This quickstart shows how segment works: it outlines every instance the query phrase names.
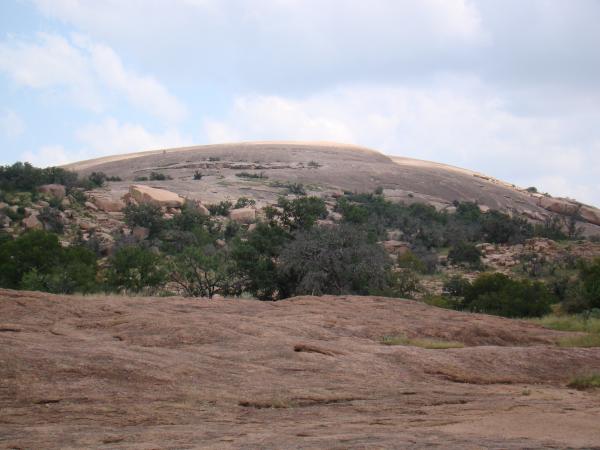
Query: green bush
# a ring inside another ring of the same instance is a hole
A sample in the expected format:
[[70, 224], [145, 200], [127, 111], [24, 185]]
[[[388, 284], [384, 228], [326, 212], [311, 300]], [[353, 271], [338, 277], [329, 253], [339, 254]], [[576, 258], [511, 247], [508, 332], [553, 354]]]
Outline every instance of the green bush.
[[565, 299], [563, 303], [566, 311], [570, 313], [576, 313], [596, 308], [600, 308], [600, 257], [591, 262], [580, 261], [577, 279], [568, 286], [565, 295]]
[[150, 232], [150, 237], [153, 237], [157, 235], [165, 228], [166, 224], [161, 208], [153, 204], [146, 203], [138, 205], [129, 205], [124, 209], [125, 221], [129, 227], [133, 227], [138, 226], [148, 228]]
[[481, 252], [474, 244], [466, 242], [461, 242], [450, 248], [448, 255], [448, 260], [454, 264], [463, 264], [471, 268], [478, 269], [482, 267], [481, 256], [482, 256]]
[[280, 197], [277, 204], [278, 209], [270, 207], [265, 208], [267, 219], [276, 222], [289, 231], [293, 231], [312, 227], [318, 219], [324, 219], [327, 215], [327, 209], [324, 200], [317, 197], [312, 196], [310, 197], [302, 197], [290, 200], [284, 197]]
[[56, 235], [40, 230], [32, 230], [13, 240], [7, 240], [0, 245], [0, 286], [8, 288], [40, 290], [57, 293], [89, 292], [95, 290], [96, 262], [96, 257], [93, 252], [78, 246], [63, 248], [60, 244]]
[[543, 283], [526, 280], [515, 280], [501, 273], [489, 273], [480, 275], [466, 290], [464, 301], [464, 307], [473, 312], [485, 313], [509, 317], [540, 317], [551, 312], [550, 305], [557, 300]]
[[151, 172], [149, 179], [152, 181], [159, 181], [170, 180], [173, 178], [169, 176], [159, 172], [153, 172], [155, 171]]
[[211, 215], [216, 216], [227, 216], [233, 206], [233, 202], [226, 200], [218, 203], [214, 204], [207, 205], [207, 208], [211, 214]]
[[166, 280], [166, 271], [163, 264], [163, 258], [158, 254], [144, 247], [135, 245], [131, 245], [119, 248], [110, 259], [106, 277], [107, 287], [111, 290], [131, 292], [139, 292], [146, 291], [153, 293], [165, 284]]
[[70, 187], [76, 185], [78, 181], [77, 174], [57, 167], [52, 167], [41, 169], [35, 167], [28, 163], [18, 162], [12, 165], [0, 166], [0, 190], [9, 191], [34, 191], [40, 186], [46, 184], [61, 184]]
[[256, 205], [256, 200], [245, 197], [240, 197], [236, 202], [236, 203], [233, 208], [236, 209]]
[[345, 225], [334, 228], [315, 227], [297, 232], [294, 237], [283, 249], [280, 256], [280, 271], [290, 282], [292, 295], [353, 294], [365, 295], [386, 288], [388, 284], [389, 257], [382, 248], [373, 241], [366, 232], [353, 226]]

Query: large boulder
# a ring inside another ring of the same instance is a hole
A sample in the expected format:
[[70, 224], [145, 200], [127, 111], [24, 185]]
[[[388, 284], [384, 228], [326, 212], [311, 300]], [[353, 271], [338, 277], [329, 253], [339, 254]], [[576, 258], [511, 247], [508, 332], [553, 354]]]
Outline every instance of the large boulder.
[[577, 213], [579, 208], [579, 204], [563, 199], [562, 199], [543, 196], [538, 199], [538, 206], [539, 206], [549, 211], [564, 215], [571, 215]]
[[249, 208], [240, 208], [231, 210], [229, 214], [229, 218], [234, 221], [239, 223], [248, 224], [253, 223], [256, 219], [256, 210]]
[[66, 188], [64, 185], [56, 184], [47, 184], [38, 187], [38, 192], [60, 199], [64, 198], [66, 194]]
[[180, 208], [184, 203], [184, 198], [175, 193], [165, 190], [143, 185], [132, 185], [129, 189], [130, 196], [138, 203], [149, 203], [164, 207], [171, 207]]
[[105, 212], [121, 212], [125, 208], [125, 204], [122, 200], [118, 199], [114, 199], [109, 197], [93, 197], [93, 202], [99, 209]]
[[22, 224], [28, 229], [35, 229], [40, 230], [44, 228], [42, 222], [38, 219], [37, 215], [31, 215], [22, 220]]
[[584, 220], [588, 222], [596, 225], [600, 225], [600, 209], [589, 206], [582, 206], [579, 213]]
[[382, 244], [386, 252], [400, 256], [406, 253], [410, 250], [410, 244], [407, 242], [393, 240], [382, 241]]

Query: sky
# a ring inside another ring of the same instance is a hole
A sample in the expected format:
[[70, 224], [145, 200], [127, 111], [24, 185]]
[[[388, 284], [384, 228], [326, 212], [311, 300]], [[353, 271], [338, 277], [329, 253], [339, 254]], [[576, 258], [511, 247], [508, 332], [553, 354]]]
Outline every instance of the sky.
[[0, 9], [0, 165], [25, 160], [39, 166], [55, 165], [106, 155], [189, 145], [256, 140], [336, 141], [366, 146], [385, 153], [441, 162], [479, 171], [524, 187], [536, 186], [539, 190], [600, 206], [600, 0], [1, 0]]

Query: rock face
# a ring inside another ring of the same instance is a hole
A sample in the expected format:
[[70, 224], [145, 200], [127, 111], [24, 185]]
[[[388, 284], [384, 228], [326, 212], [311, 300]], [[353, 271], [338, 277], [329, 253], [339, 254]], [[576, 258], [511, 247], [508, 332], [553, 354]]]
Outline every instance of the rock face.
[[42, 222], [38, 219], [37, 215], [29, 215], [31, 216], [26, 217], [22, 222], [24, 226], [28, 229], [36, 229], [40, 230], [44, 228]]
[[600, 225], [600, 209], [595, 208], [588, 206], [582, 206], [579, 211], [579, 213], [583, 219], [590, 223], [597, 225]]
[[121, 212], [125, 208], [125, 204], [122, 200], [114, 199], [107, 197], [93, 197], [92, 202], [101, 210], [107, 212]]
[[38, 192], [46, 194], [61, 199], [65, 197], [66, 193], [66, 188], [64, 185], [56, 184], [46, 184], [48, 185], [43, 185], [38, 188]]
[[230, 219], [239, 223], [246, 224], [250, 224], [256, 220], [256, 210], [251, 208], [241, 208], [235, 209], [230, 211], [229, 216]]
[[538, 205], [543, 208], [549, 211], [564, 215], [571, 215], [576, 213], [579, 209], [579, 205], [570, 201], [563, 199], [542, 196], [538, 198]]
[[[513, 449], [530, 448], [597, 448], [600, 437], [598, 422], [598, 392], [578, 392], [565, 386], [574, 375], [600, 372], [600, 348], [559, 348], [553, 343], [571, 333], [548, 330], [528, 322], [440, 309], [412, 301], [377, 297], [299, 297], [275, 303], [241, 299], [204, 301], [199, 299], [108, 296], [82, 297], [0, 289], [0, 366], [2, 417], [0, 440], [3, 448], [51, 449], [74, 448], [211, 448], [215, 449], [432, 448], [454, 449], [473, 448]], [[381, 345], [383, 335], [462, 342], [465, 348], [429, 349], [408, 345]]]
[[184, 203], [184, 199], [175, 193], [167, 190], [155, 188], [143, 185], [133, 185], [129, 187], [129, 192], [132, 198], [138, 203], [148, 203], [157, 205], [163, 207], [171, 207], [180, 208]]

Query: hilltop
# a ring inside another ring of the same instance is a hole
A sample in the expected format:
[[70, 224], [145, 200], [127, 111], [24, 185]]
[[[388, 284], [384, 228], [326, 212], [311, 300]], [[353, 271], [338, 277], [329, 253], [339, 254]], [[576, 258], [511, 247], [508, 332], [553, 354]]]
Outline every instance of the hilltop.
[[[300, 183], [306, 186], [308, 193], [328, 197], [341, 191], [369, 192], [381, 187], [386, 198], [407, 204], [421, 202], [433, 205], [440, 210], [453, 208], [453, 201], [476, 202], [484, 210], [493, 209], [524, 216], [533, 221], [540, 223], [557, 214], [568, 217], [574, 216], [587, 234], [600, 234], [600, 210], [568, 199], [555, 198], [515, 186], [486, 175], [447, 165], [408, 158], [387, 156], [374, 150], [357, 146], [333, 143], [305, 142], [251, 142], [187, 147], [112, 156], [71, 164], [64, 167], [85, 174], [100, 172], [120, 178], [121, 182], [111, 183], [101, 194], [117, 199], [126, 193], [131, 183], [148, 183], [140, 180], [158, 172], [173, 179], [167, 180], [148, 180], [151, 185], [173, 191], [184, 197], [209, 203], [246, 196], [255, 199], [260, 207], [276, 201], [278, 196], [285, 192], [285, 183]], [[240, 177], [239, 174], [263, 175], [263, 178]], [[193, 178], [197, 171], [203, 176], [199, 181]]]

